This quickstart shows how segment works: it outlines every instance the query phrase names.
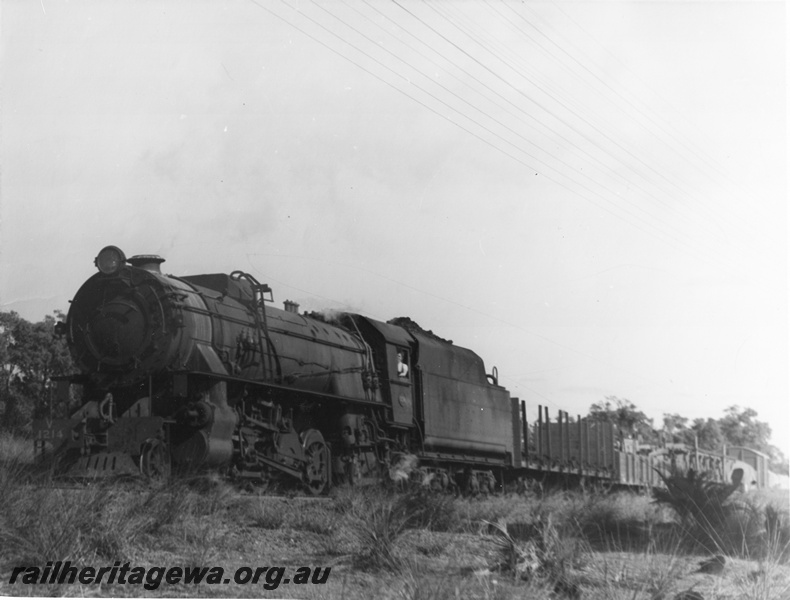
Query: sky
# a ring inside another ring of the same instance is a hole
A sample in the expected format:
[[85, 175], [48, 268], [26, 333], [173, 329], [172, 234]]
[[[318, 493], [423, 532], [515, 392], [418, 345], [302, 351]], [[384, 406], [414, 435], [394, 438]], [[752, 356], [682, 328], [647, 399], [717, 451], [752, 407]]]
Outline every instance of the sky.
[[565, 2], [304, 0], [4, 1], [0, 2], [0, 307], [34, 321], [62, 309], [94, 270], [93, 259], [104, 245], [118, 245], [127, 254], [161, 254], [164, 272], [180, 275], [244, 270], [273, 287], [276, 307], [289, 298], [306, 310], [348, 310], [384, 320], [403, 315], [479, 354], [513, 395], [527, 401], [529, 419], [536, 418], [538, 404], [582, 415], [610, 395], [629, 400], [660, 424], [663, 413], [718, 419], [730, 405], [753, 408], [773, 427], [773, 442], [790, 456], [788, 385], [786, 16], [783, 2], [631, 1]]

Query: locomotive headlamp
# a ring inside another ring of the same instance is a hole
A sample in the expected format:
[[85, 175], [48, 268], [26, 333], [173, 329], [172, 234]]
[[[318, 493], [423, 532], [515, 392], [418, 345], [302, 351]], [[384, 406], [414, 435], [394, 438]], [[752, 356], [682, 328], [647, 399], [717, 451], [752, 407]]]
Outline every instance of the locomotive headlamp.
[[107, 246], [100, 251], [94, 262], [100, 272], [106, 275], [112, 275], [116, 273], [122, 268], [126, 261], [125, 253], [117, 247], [113, 246]]

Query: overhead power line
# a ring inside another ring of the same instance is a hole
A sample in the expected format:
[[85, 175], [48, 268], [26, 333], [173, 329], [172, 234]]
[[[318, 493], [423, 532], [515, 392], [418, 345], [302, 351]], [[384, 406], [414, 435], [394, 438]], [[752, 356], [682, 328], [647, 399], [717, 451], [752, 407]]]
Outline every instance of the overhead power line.
[[[592, 70], [589, 66], [595, 66], [590, 56], [586, 55], [584, 62], [572, 54], [562, 45], [553, 40], [543, 31], [517, 11], [515, 6], [505, 2], [503, 5], [543, 38], [602, 85], [612, 94], [599, 94], [617, 106], [615, 98], [619, 98], [668, 139], [655, 135], [656, 139], [662, 142], [671, 153], [679, 156], [688, 157], [697, 162], [696, 171], [703, 175], [709, 182], [718, 184], [723, 180], [740, 189], [744, 198], [752, 197], [752, 192], [745, 190], [733, 181], [729, 174], [702, 152], [693, 146], [693, 142], [670, 122], [661, 118], [651, 107], [629, 93], [626, 88], [618, 89], [613, 87], [603, 78]], [[728, 215], [705, 201], [706, 194], [697, 194], [694, 199], [705, 209], [704, 217], [712, 223], [724, 222], [741, 229], [745, 224], [731, 221]], [[559, 11], [563, 14], [610, 56], [637, 78], [640, 78], [621, 60], [596, 40], [555, 3]], [[647, 125], [627, 110], [622, 113], [651, 134], [653, 133]], [[755, 242], [761, 244], [761, 236], [749, 235], [749, 246]], [[534, 10], [523, 3], [517, 7], [538, 16]], [[651, 92], [669, 106], [661, 96], [640, 79]], [[572, 42], [563, 38], [568, 47], [572, 46], [578, 50]], [[679, 186], [675, 186], [688, 197], [688, 191]], [[751, 234], [758, 233], [751, 227]], [[673, 109], [676, 114], [680, 115], [677, 110]]]
[[[612, 137], [604, 127], [597, 125], [590, 119], [571, 107], [566, 100], [542, 87], [524, 75], [523, 71], [500, 56], [496, 56], [490, 47], [482, 45], [475, 35], [466, 33], [470, 42], [492, 56], [508, 68], [518, 77], [522, 77], [534, 85], [536, 89], [573, 116], [590, 126], [598, 136], [592, 137], [576, 127], [556, 111], [539, 102], [514, 85], [514, 83], [497, 74], [493, 70], [458, 45], [451, 41], [443, 34], [420, 19], [425, 25], [500, 79], [503, 84], [507, 85], [528, 101], [533, 103], [545, 113], [553, 116], [603, 153], [616, 157], [612, 152], [603, 146], [602, 141], [608, 141], [644, 167], [655, 176], [649, 178], [645, 175], [636, 171], [632, 166], [617, 158], [618, 162], [653, 185], [658, 185], [657, 180], [665, 182], [674, 188], [674, 192], [663, 189], [664, 194], [680, 194], [694, 201], [688, 191], [682, 186], [672, 180], [645, 159]], [[707, 213], [703, 221], [693, 221], [717, 235], [722, 234], [720, 240], [725, 243], [729, 241], [721, 228], [716, 225], [716, 217]], [[567, 68], [554, 53], [546, 49], [542, 45], [516, 25], [517, 30], [526, 38], [534, 42], [563, 68]], [[428, 8], [446, 19], [450, 25], [459, 29], [458, 25], [445, 14], [441, 12], [438, 4], [428, 4]], [[650, 197], [674, 212], [678, 203], [673, 204], [661, 199], [654, 194], [648, 193]], [[486, 1], [484, 4], [506, 22], [501, 12]], [[682, 206], [693, 210], [693, 203]], [[604, 82], [609, 90], [614, 90], [608, 83]], [[576, 76], [570, 69], [569, 74]], [[596, 79], [604, 81], [596, 75]], [[396, 0], [396, 5], [401, 6]], [[640, 189], [644, 188], [635, 184]]]
[[[427, 48], [432, 52], [448, 61], [465, 75], [465, 80], [445, 70], [452, 77], [465, 86], [471, 89], [468, 81], [474, 81], [479, 87], [475, 92], [493, 103], [497, 107], [523, 124], [527, 124], [527, 119], [535, 126], [544, 130], [566, 143], [568, 148], [578, 156], [585, 156], [596, 164], [594, 168], [601, 172], [605, 172], [629, 186], [638, 190], [672, 211], [672, 206], [652, 192], [633, 180], [628, 180], [625, 176], [609, 165], [583, 148], [556, 129], [552, 129], [549, 125], [505, 96], [427, 43], [424, 36], [420, 37], [415, 35], [366, 0], [365, 4], [417, 42]], [[390, 36], [396, 39], [393, 33], [354, 7], [350, 7], [371, 24]], [[408, 47], [433, 65], [444, 70], [436, 61], [410, 46]], [[516, 134], [531, 145], [536, 145], [521, 134]], [[654, 217], [642, 207], [637, 205], [638, 210]], [[556, 160], [573, 169], [567, 162], [561, 159]], [[473, 40], [473, 36], [467, 29], [466, 33]], [[473, 106], [477, 110], [482, 112], [481, 108]], [[494, 97], [487, 95], [486, 91], [491, 93]], [[448, 90], [452, 95], [457, 96], [454, 92]], [[632, 170], [629, 165], [623, 165]], [[512, 81], [508, 86], [513, 87]], [[538, 105], [541, 109], [545, 107]]]
[[[657, 225], [616, 203], [612, 199], [597, 192], [557, 169], [458, 109], [406, 76], [396, 71], [373, 56], [369, 52], [341, 36], [329, 27], [282, 0], [280, 1], [295, 13], [383, 69], [395, 75], [400, 79], [460, 116], [481, 128], [518, 152], [525, 155], [534, 162], [528, 162], [513, 153], [492, 142], [461, 123], [393, 84], [379, 74], [366, 67], [287, 19], [252, 0], [250, 1], [304, 34], [331, 51], [442, 118], [519, 163], [536, 171], [534, 161], [542, 164], [547, 168], [613, 207], [613, 209], [608, 208], [559, 178], [549, 175], [544, 168], [541, 173], [546, 179], [619, 219], [623, 220], [642, 232], [652, 236], [657, 236], [665, 242], [685, 248], [684, 252], [712, 263], [725, 264], [719, 255], [697, 245], [693, 245], [671, 233], [664, 231]], [[631, 219], [617, 212], [618, 210], [627, 214]], [[586, 174], [582, 173], [582, 178], [591, 179]]]

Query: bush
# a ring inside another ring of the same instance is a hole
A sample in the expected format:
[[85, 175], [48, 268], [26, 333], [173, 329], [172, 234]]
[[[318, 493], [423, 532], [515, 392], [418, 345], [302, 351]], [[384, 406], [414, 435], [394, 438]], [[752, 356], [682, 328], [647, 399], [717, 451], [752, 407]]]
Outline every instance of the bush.
[[758, 559], [773, 555], [787, 561], [787, 548], [790, 543], [790, 531], [783, 513], [771, 505], [761, 506], [755, 496], [732, 498], [737, 486], [710, 481], [707, 477], [690, 472], [685, 476], [662, 477], [668, 488], [653, 491], [656, 502], [668, 505], [676, 512], [681, 529], [681, 533], [690, 550], [703, 550], [707, 552]]
[[48, 561], [67, 560], [92, 560], [98, 557], [114, 560], [128, 556], [128, 550], [143, 530], [141, 519], [134, 516], [134, 505], [128, 506], [126, 494], [101, 486], [77, 490], [48, 487], [35, 488], [26, 486], [16, 486], [4, 492], [5, 508], [0, 525], [0, 544], [3, 548], [3, 559], [18, 564], [44, 564]]
[[585, 538], [595, 546], [609, 548], [615, 547], [621, 549], [645, 549], [651, 540], [654, 527], [660, 516], [649, 506], [649, 499], [632, 492], [621, 492], [614, 494], [596, 494], [584, 495], [584, 502], [573, 518]]
[[251, 526], [267, 530], [276, 530], [282, 528], [286, 521], [288, 511], [288, 507], [284, 504], [280, 502], [273, 502], [262, 499], [255, 499], [243, 508], [244, 514]]
[[395, 555], [395, 542], [406, 528], [409, 517], [398, 497], [375, 491], [364, 490], [360, 494], [366, 501], [355, 503], [347, 516], [350, 520], [350, 528], [359, 545], [357, 553], [357, 563], [364, 568], [381, 569], [397, 572], [405, 565], [404, 561]]
[[40, 485], [30, 485], [25, 478], [25, 469], [6, 461], [0, 464], [0, 501], [4, 509], [0, 512], [0, 556], [5, 564], [44, 564], [48, 561], [69, 560], [73, 562], [92, 562], [99, 558], [109, 561], [131, 559], [144, 537], [155, 534], [187, 541], [191, 546], [203, 548], [213, 545], [205, 543], [216, 537], [215, 519], [206, 519], [225, 509], [233, 489], [224, 484], [202, 487], [194, 481], [177, 481], [155, 487], [145, 487], [135, 484], [120, 484], [116, 481], [100, 481], [69, 488], [57, 487], [51, 482]]
[[404, 561], [395, 554], [395, 545], [398, 538], [408, 529], [422, 529], [436, 531], [448, 531], [458, 528], [459, 522], [454, 498], [418, 487], [402, 493], [395, 494], [379, 488], [364, 488], [341, 492], [336, 497], [335, 509], [343, 515], [357, 543], [357, 562], [365, 567], [399, 572], [404, 566]]
[[538, 515], [536, 520], [527, 527], [515, 528], [523, 538], [518, 539], [511, 535], [509, 526], [503, 520], [497, 523], [485, 522], [487, 532], [493, 535], [502, 561], [494, 568], [511, 573], [516, 581], [522, 580], [539, 584], [543, 587], [552, 588], [559, 593], [571, 593], [579, 590], [572, 575], [572, 569], [584, 565], [587, 548], [581, 539], [564, 531], [556, 525], [551, 514]]
[[425, 529], [444, 532], [456, 529], [460, 525], [454, 498], [448, 495], [434, 492], [429, 489], [420, 487], [416, 488], [397, 498], [398, 509], [406, 515], [406, 527], [414, 529]]
[[766, 539], [767, 547], [766, 552], [767, 556], [775, 558], [778, 562], [785, 563], [790, 561], [790, 514], [786, 511], [782, 511], [769, 503], [764, 509], [766, 532]]

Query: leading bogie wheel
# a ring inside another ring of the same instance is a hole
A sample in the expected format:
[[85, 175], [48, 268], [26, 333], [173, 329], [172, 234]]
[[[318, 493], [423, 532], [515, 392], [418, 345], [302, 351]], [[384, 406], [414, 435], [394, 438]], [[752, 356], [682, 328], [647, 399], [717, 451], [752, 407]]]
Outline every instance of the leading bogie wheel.
[[142, 447], [139, 462], [140, 471], [143, 476], [152, 481], [165, 481], [169, 479], [171, 472], [170, 456], [166, 444], [161, 440], [153, 438], [146, 440]]

